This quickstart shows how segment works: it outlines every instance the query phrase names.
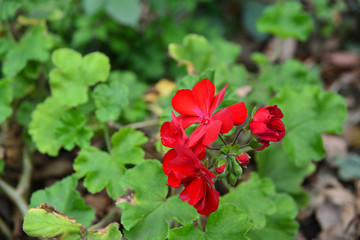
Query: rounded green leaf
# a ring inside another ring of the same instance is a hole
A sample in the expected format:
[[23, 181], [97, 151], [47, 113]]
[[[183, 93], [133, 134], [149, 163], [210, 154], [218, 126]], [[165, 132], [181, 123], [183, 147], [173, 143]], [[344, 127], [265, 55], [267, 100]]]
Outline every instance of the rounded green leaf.
[[13, 90], [11, 86], [12, 85], [12, 81], [9, 79], [4, 79], [0, 80], [0, 123], [2, 122], [8, 117], [12, 114], [12, 110], [11, 103], [13, 99]]
[[292, 37], [304, 41], [308, 38], [309, 33], [313, 30], [313, 21], [310, 15], [302, 10], [302, 6], [299, 2], [295, 1], [286, 1], [282, 2], [277, 2], [274, 4], [267, 7], [264, 11], [263, 16], [259, 19], [257, 23], [257, 27], [261, 32], [265, 32], [273, 34], [278, 36], [282, 38], [290, 38]]
[[298, 166], [308, 166], [312, 160], [321, 160], [325, 154], [321, 137], [321, 133], [334, 133], [338, 134], [342, 132], [343, 128], [342, 126], [346, 118], [346, 104], [344, 99], [336, 93], [323, 91], [320, 87], [309, 86], [305, 86], [301, 89], [283, 88], [270, 102], [271, 105], [276, 104], [280, 108], [284, 115], [283, 121], [285, 125], [286, 133], [283, 142], [285, 148], [290, 155], [292, 161]]
[[41, 203], [45, 203], [49, 204], [58, 210], [71, 217], [79, 220], [77, 221], [88, 227], [96, 215], [93, 209], [85, 204], [85, 201], [81, 198], [80, 194], [76, 191], [77, 183], [78, 185], [77, 178], [73, 175], [67, 177], [47, 188], [43, 190], [39, 190], [33, 193], [30, 200], [30, 208], [38, 207]]
[[60, 104], [56, 99], [52, 97], [48, 97], [45, 101], [37, 105], [36, 109], [32, 112], [32, 120], [29, 126], [29, 132], [32, 138], [38, 149], [42, 153], [46, 153], [52, 156], [56, 156], [62, 145], [60, 141], [55, 137], [55, 133], [58, 122], [62, 115], [66, 112], [67, 108], [66, 106]]
[[50, 87], [54, 98], [60, 103], [67, 106], [72, 107], [88, 102], [88, 87], [100, 82], [106, 81], [110, 70], [110, 66], [108, 57], [101, 53], [97, 52], [91, 53], [82, 58], [80, 54], [73, 50], [67, 48], [55, 50], [52, 56], [53, 63], [57, 67], [50, 72]]
[[62, 115], [57, 124], [55, 131], [55, 136], [61, 143], [65, 149], [69, 151], [73, 149], [76, 145], [80, 147], [84, 147], [90, 145], [90, 140], [94, 133], [89, 129], [85, 127], [87, 120], [86, 116], [82, 112], [78, 110], [71, 110], [73, 109], [67, 111]]
[[275, 204], [272, 199], [273, 195], [275, 195], [275, 189], [274, 185], [270, 179], [261, 179], [258, 174], [252, 172], [250, 181], [248, 181], [240, 184], [233, 190], [220, 199], [220, 204], [231, 204], [246, 214], [252, 222], [255, 228], [261, 228], [265, 226], [266, 222], [266, 215], [270, 215], [274, 213], [276, 209]]
[[92, 96], [94, 100], [94, 104], [96, 108], [96, 116], [101, 122], [105, 122], [109, 120], [114, 121], [118, 119], [122, 110], [128, 103], [128, 93], [129, 91], [126, 85], [121, 84], [119, 81], [111, 81], [109, 85], [104, 83], [99, 85], [95, 87], [94, 91], [92, 92]]
[[51, 238], [61, 236], [61, 240], [81, 239], [81, 235], [82, 225], [74, 221], [76, 220], [69, 217], [54, 210], [39, 208], [30, 208], [24, 218], [23, 228], [24, 232], [30, 236], [35, 237], [42, 237]]
[[290, 194], [296, 201], [300, 207], [304, 207], [306, 204], [309, 197], [307, 193], [303, 190], [301, 186], [306, 177], [311, 174], [315, 171], [315, 166], [311, 163], [308, 165], [301, 167], [296, 166], [291, 160], [290, 157], [284, 149], [284, 148], [278, 145], [272, 144], [272, 146], [262, 151], [257, 152], [257, 155], [255, 159], [258, 167], [259, 175], [264, 178], [269, 178], [273, 181], [278, 192]]
[[192, 222], [198, 215], [195, 209], [184, 201], [180, 200], [178, 196], [173, 196], [167, 199], [168, 187], [166, 184], [166, 176], [163, 172], [160, 162], [156, 161], [148, 160], [127, 171], [121, 180], [121, 185], [123, 189], [132, 189], [135, 193], [135, 205], [124, 202], [118, 205], [124, 210], [121, 221], [125, 229], [124, 232], [125, 237], [130, 240], [137, 239], [165, 239], [169, 230], [168, 219], [172, 218], [184, 225]]

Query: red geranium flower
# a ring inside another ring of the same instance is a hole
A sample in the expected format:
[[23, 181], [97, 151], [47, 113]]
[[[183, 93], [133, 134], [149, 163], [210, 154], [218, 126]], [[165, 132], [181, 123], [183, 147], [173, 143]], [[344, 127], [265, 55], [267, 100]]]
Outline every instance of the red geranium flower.
[[226, 133], [230, 131], [234, 125], [240, 125], [246, 120], [247, 112], [245, 104], [242, 102], [235, 104], [221, 110], [214, 114], [213, 113], [222, 100], [226, 91], [227, 85], [215, 96], [215, 85], [208, 80], [210, 79], [203, 79], [194, 86], [192, 90], [187, 89], [179, 90], [173, 98], [172, 103], [173, 108], [179, 113], [181, 114], [178, 118], [182, 123], [183, 128], [185, 129], [189, 126], [196, 123], [200, 123], [200, 125], [192, 134], [192, 139], [187, 144], [188, 146], [192, 146], [202, 139], [202, 143], [207, 146], [209, 145], [217, 139], [219, 133]]
[[[173, 148], [178, 145], [185, 145], [190, 141], [191, 141], [193, 134], [188, 138], [184, 130], [179, 121], [175, 116], [173, 112], [172, 115], [173, 120], [170, 122], [164, 122], [161, 127], [160, 131], [161, 141], [164, 146], [171, 148]], [[205, 157], [206, 153], [205, 146], [200, 142], [198, 142], [198, 143], [191, 147], [191, 148], [196, 155], [201, 159]]]
[[283, 116], [282, 111], [275, 105], [272, 106], [262, 107], [257, 110], [252, 120], [249, 125], [252, 134], [257, 135], [261, 139], [265, 141], [280, 141], [284, 137], [285, 133], [285, 127], [282, 121], [280, 120]]
[[214, 183], [212, 179], [216, 178], [216, 176], [201, 164], [201, 162], [192, 150], [186, 147], [179, 145], [166, 153], [163, 159], [163, 171], [168, 177], [168, 185], [178, 188], [182, 183], [186, 188], [180, 193], [180, 199], [187, 202], [195, 207], [200, 214], [208, 215], [213, 212], [218, 208], [219, 200], [219, 194], [213, 186]]

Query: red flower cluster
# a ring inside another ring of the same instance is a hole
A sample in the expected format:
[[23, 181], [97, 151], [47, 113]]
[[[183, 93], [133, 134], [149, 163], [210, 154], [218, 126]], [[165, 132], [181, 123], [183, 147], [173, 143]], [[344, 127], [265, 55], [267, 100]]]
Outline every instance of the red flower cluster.
[[[220, 178], [225, 176], [230, 179], [231, 183], [235, 184], [242, 171], [241, 166], [246, 166], [249, 162], [249, 158], [247, 154], [243, 153], [234, 158], [230, 161], [238, 161], [239, 163], [227, 165], [226, 163], [220, 166], [215, 167], [214, 173], [207, 169], [200, 161], [206, 157], [206, 148], [217, 139], [218, 135], [228, 133], [235, 125], [239, 125], [244, 123], [247, 117], [247, 110], [245, 104], [242, 102], [231, 105], [216, 112], [215, 111], [223, 99], [227, 85], [215, 96], [215, 86], [207, 79], [203, 79], [194, 86], [192, 90], [186, 89], [178, 91], [172, 99], [172, 105], [175, 111], [181, 115], [177, 116], [172, 112], [172, 121], [163, 123], [160, 130], [162, 144], [172, 149], [167, 152], [163, 159], [163, 171], [168, 177], [168, 185], [177, 188], [182, 184], [185, 188], [180, 194], [180, 199], [187, 202], [195, 207], [200, 214], [208, 215], [213, 212], [218, 208], [219, 200], [219, 193], [215, 190], [213, 179], [217, 179], [215, 173], [218, 173]], [[257, 135], [259, 140], [255, 141], [256, 145], [263, 144], [258, 150], [269, 146], [269, 141], [278, 141], [282, 139], [285, 133], [284, 125], [280, 120], [283, 116], [280, 110], [276, 106], [262, 107], [257, 111], [249, 125], [252, 134]], [[199, 124], [188, 138], [184, 130], [192, 124]]]
[[284, 117], [280, 109], [275, 105], [270, 106], [259, 108], [256, 112], [252, 120], [249, 125], [252, 134], [256, 135], [262, 140], [258, 141], [263, 145], [259, 148], [255, 150], [261, 150], [268, 146], [269, 146], [269, 141], [280, 141], [284, 137], [285, 133], [285, 127], [283, 123], [280, 119]]
[[[205, 156], [205, 148], [215, 141], [220, 133], [226, 133], [230, 131], [234, 125], [239, 125], [245, 122], [247, 115], [247, 110], [244, 103], [242, 102], [229, 106], [214, 113], [216, 109], [223, 99], [227, 85], [215, 96], [215, 86], [207, 79], [203, 79], [194, 86], [192, 90], [187, 89], [178, 91], [172, 100], [172, 106], [180, 115], [176, 117], [174, 114], [171, 122], [165, 122], [161, 127], [161, 140], [163, 145], [174, 149], [169, 150], [165, 155], [163, 161], [163, 170], [168, 177], [168, 185], [178, 188], [182, 183], [185, 188], [180, 194], [180, 198], [196, 208], [198, 213], [207, 215], [214, 211], [218, 208], [219, 200], [219, 194], [215, 189], [213, 179], [217, 176], [202, 165], [201, 161]], [[183, 130], [193, 124], [200, 124], [188, 138]]]

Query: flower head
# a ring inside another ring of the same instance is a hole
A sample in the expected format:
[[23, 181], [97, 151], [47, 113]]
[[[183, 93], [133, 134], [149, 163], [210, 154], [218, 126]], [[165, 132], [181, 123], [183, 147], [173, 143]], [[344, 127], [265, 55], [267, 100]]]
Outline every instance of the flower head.
[[245, 166], [249, 164], [249, 157], [246, 153], [242, 153], [241, 155], [236, 156], [236, 160], [238, 160], [240, 164], [240, 166]]
[[[265, 141], [280, 141], [284, 137], [285, 133], [285, 127], [282, 121], [280, 120], [283, 116], [282, 112], [276, 105], [272, 105], [274, 106], [270, 106], [259, 108], [254, 115], [253, 119], [250, 123], [249, 126], [252, 134], [257, 135], [261, 139]], [[266, 142], [263, 142], [265, 147]]]
[[184, 146], [177, 146], [165, 154], [163, 161], [163, 169], [166, 175], [168, 175], [168, 185], [178, 188], [182, 183], [185, 187], [180, 195], [180, 199], [187, 202], [195, 207], [200, 214], [207, 215], [214, 211], [218, 208], [219, 200], [219, 194], [215, 189], [213, 185], [214, 183], [212, 179], [216, 178], [216, 176], [201, 164], [201, 162], [192, 150]]
[[215, 110], [223, 99], [226, 89], [228, 85], [225, 86], [218, 94], [214, 96], [215, 92], [215, 85], [208, 80], [210, 79], [203, 79], [194, 86], [192, 90], [187, 89], [179, 90], [173, 98], [172, 103], [173, 108], [181, 115], [177, 117], [182, 123], [184, 129], [193, 124], [198, 123], [200, 124], [196, 130], [192, 134], [192, 139], [188, 141], [187, 145], [191, 147], [201, 141], [205, 146], [209, 145], [217, 139], [219, 133], [226, 133], [230, 131], [234, 125], [242, 124], [246, 119], [247, 113], [245, 104], [242, 102], [232, 105], [213, 114]]

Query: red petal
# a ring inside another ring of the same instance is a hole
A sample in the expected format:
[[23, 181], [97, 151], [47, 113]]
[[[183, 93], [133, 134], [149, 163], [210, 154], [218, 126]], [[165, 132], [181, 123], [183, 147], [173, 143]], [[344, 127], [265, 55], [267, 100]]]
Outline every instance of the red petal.
[[256, 135], [271, 134], [274, 132], [270, 129], [268, 127], [264, 122], [255, 121], [251, 121], [253, 122], [250, 122], [249, 126], [252, 134]]
[[197, 144], [200, 140], [206, 133], [207, 130], [206, 125], [202, 124], [198, 126], [189, 137], [189, 139], [186, 145], [186, 146], [191, 147]]
[[182, 89], [184, 90], [179, 90], [175, 95], [172, 100], [172, 105], [175, 111], [176, 111], [181, 114], [191, 116], [201, 116], [203, 115], [201, 110], [198, 105], [195, 101], [191, 90], [187, 89]]
[[201, 122], [200, 121], [200, 118], [198, 116], [194, 117], [196, 116], [192, 116], [178, 115], [180, 116], [176, 117], [179, 122], [180, 122], [181, 126], [185, 129], [191, 125], [197, 123]]
[[194, 86], [192, 90], [193, 96], [194, 98], [201, 110], [203, 114], [209, 113], [211, 105], [213, 101], [215, 92], [215, 87], [213, 83], [208, 79], [203, 79]]
[[226, 164], [223, 165], [219, 166], [221, 167], [215, 167], [216, 172], [219, 174], [220, 174], [225, 170], [226, 166]]
[[253, 120], [253, 121], [266, 122], [270, 120], [271, 118], [271, 116], [269, 110], [265, 107], [261, 107], [263, 108], [259, 108], [254, 115]]
[[273, 106], [268, 106], [264, 108], [268, 109], [269, 113], [271, 114], [273, 118], [277, 118], [279, 119], [283, 118], [283, 115], [281, 111], [277, 106], [278, 105], [271, 105]]
[[218, 120], [214, 121], [211, 121], [210, 124], [206, 125], [206, 130], [202, 143], [207, 146], [214, 142], [217, 138], [221, 128], [222, 122]]
[[[197, 207], [198, 211], [197, 211], [199, 214], [208, 215], [217, 210], [217, 209], [219, 205], [219, 194], [212, 186], [211, 188], [208, 184], [205, 197], [205, 205], [202, 209], [198, 208]], [[196, 207], [195, 205], [194, 207]]]
[[222, 124], [220, 132], [223, 134], [224, 134], [230, 131], [233, 127], [234, 126], [233, 121], [233, 116], [231, 111], [226, 108], [225, 108], [215, 113], [211, 118], [211, 120], [219, 120], [223, 123]]
[[184, 201], [186, 201], [191, 205], [193, 205], [199, 202], [200, 199], [204, 197], [204, 195], [203, 180], [200, 178], [195, 178], [190, 184], [185, 187], [185, 188], [181, 193], [179, 197], [181, 199]]
[[226, 108], [228, 109], [232, 112], [233, 116], [234, 125], [239, 125], [245, 122], [245, 121], [247, 117], [247, 110], [245, 105], [244, 102], [240, 102], [232, 105]]
[[210, 114], [215, 111], [215, 110], [219, 104], [220, 104], [223, 99], [226, 89], [228, 86], [228, 84], [226, 84], [222, 90], [216, 95], [213, 101], [209, 112]]

